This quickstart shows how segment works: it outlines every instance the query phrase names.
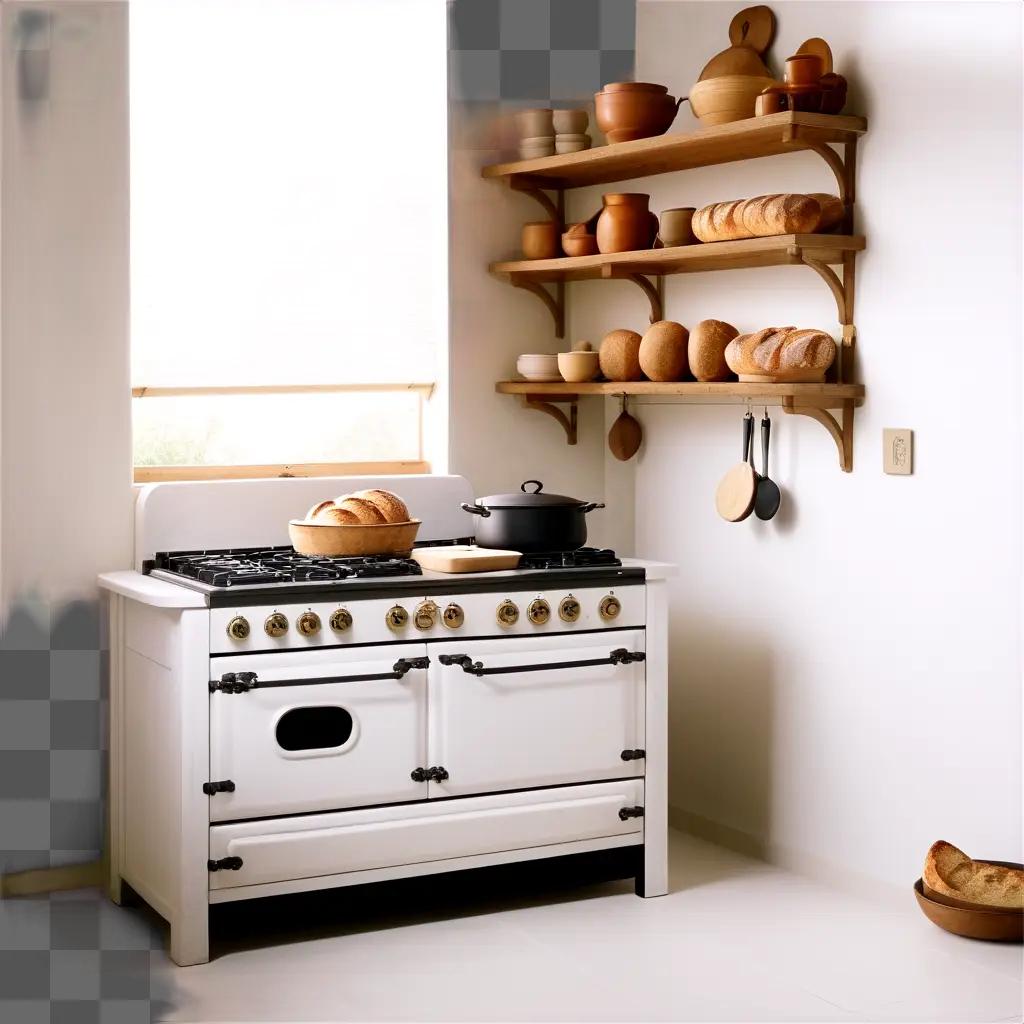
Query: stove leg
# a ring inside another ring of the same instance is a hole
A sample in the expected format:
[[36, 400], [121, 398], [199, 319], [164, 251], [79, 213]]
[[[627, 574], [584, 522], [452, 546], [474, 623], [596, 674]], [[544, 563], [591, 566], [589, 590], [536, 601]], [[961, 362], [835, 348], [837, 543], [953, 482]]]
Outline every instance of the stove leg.
[[171, 935], [170, 948], [170, 958], [176, 965], [183, 967], [207, 963], [209, 959], [208, 912], [202, 914], [184, 915], [170, 920]]

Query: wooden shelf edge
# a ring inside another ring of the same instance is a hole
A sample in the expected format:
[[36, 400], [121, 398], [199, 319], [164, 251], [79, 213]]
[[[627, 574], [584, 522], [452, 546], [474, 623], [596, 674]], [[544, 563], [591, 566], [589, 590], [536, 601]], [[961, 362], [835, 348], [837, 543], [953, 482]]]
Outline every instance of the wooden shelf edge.
[[730, 382], [711, 383], [693, 382], [594, 382], [584, 383], [514, 381], [498, 381], [495, 386], [496, 393], [529, 396], [550, 401], [569, 401], [588, 396], [615, 396], [624, 395], [674, 398], [683, 401], [688, 399], [705, 401], [717, 398], [737, 401], [770, 399], [780, 403], [784, 398], [811, 403], [819, 407], [826, 399], [840, 405], [845, 401], [862, 402], [866, 388], [861, 384], [836, 384], [827, 382], [766, 384]]
[[793, 148], [789, 141], [795, 132], [808, 141], [823, 143], [851, 141], [867, 131], [867, 121], [864, 117], [793, 112], [783, 112], [699, 129], [687, 133], [674, 133], [630, 142], [599, 146], [582, 152], [527, 160], [508, 161], [483, 167], [481, 174], [486, 179], [517, 179], [545, 188], [566, 188], [581, 187], [701, 166], [707, 166], [787, 152]]

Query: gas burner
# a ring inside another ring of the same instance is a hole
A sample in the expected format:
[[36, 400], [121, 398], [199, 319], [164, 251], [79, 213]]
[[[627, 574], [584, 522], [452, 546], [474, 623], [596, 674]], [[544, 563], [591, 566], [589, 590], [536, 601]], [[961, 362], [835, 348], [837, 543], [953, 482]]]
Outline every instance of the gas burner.
[[343, 580], [351, 578], [375, 578], [418, 575], [423, 571], [414, 560], [389, 555], [342, 557], [337, 558], [305, 556], [286, 546], [262, 549], [229, 549], [208, 551], [158, 552], [151, 567], [217, 587], [263, 584], [284, 584], [296, 582]]
[[537, 570], [569, 568], [583, 568], [595, 566], [621, 566], [621, 562], [613, 550], [584, 547], [576, 550], [555, 552], [531, 553], [524, 554], [520, 563], [520, 568]]

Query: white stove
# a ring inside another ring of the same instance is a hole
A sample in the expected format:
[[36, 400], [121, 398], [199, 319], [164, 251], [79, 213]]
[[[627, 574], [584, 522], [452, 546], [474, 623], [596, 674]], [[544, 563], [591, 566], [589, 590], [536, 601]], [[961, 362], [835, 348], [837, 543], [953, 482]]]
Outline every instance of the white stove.
[[643, 847], [637, 890], [643, 897], [666, 893], [666, 566], [617, 558], [606, 550], [537, 556], [517, 570], [454, 575], [431, 572], [403, 559], [305, 559], [283, 546], [287, 520], [325, 495], [379, 486], [399, 492], [422, 521], [420, 542], [465, 540], [473, 524], [459, 506], [473, 494], [460, 477], [394, 477], [151, 485], [140, 492], [136, 513], [136, 569], [100, 577], [111, 596], [110, 893], [119, 903], [125, 882], [171, 922], [171, 957], [182, 966], [208, 960], [208, 904], [623, 846]]

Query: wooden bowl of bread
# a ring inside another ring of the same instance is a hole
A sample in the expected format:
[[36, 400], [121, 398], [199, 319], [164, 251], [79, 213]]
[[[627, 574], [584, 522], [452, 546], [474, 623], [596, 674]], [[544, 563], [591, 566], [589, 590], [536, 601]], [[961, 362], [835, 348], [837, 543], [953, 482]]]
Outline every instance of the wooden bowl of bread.
[[991, 941], [1024, 942], [1024, 871], [1020, 863], [999, 861], [975, 861], [947, 842], [939, 841], [931, 847], [926, 858], [923, 875], [914, 885], [915, 896], [922, 911], [930, 921], [945, 930], [964, 937]]
[[400, 497], [387, 490], [373, 489], [355, 492], [321, 502], [310, 508], [305, 519], [289, 521], [289, 534], [293, 546], [298, 553], [309, 556], [336, 557], [387, 554], [404, 555], [411, 552], [421, 521], [411, 518], [407, 507]]

